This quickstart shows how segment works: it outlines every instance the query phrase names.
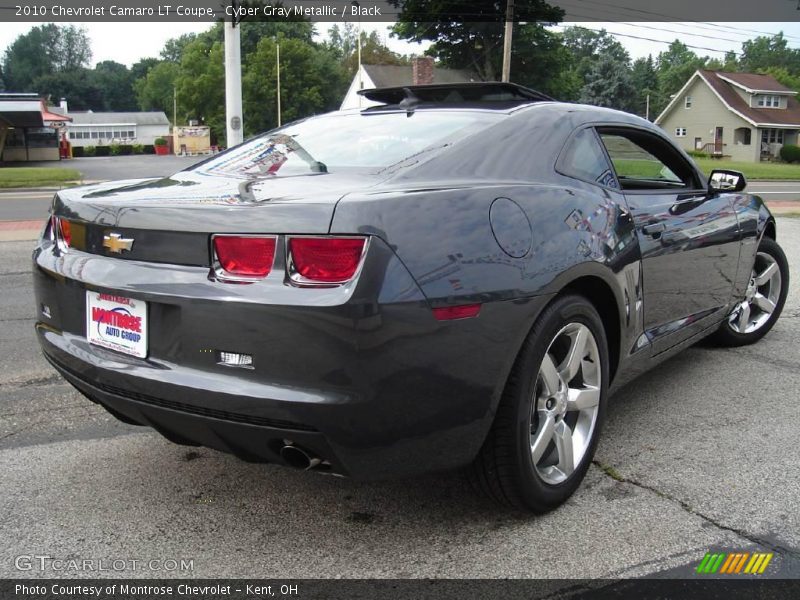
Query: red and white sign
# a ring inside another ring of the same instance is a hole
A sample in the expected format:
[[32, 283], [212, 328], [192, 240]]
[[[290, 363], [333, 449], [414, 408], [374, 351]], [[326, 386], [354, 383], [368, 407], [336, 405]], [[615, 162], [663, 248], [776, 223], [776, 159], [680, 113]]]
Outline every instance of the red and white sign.
[[147, 355], [147, 302], [98, 292], [86, 291], [86, 308], [87, 338], [89, 343], [144, 359]]

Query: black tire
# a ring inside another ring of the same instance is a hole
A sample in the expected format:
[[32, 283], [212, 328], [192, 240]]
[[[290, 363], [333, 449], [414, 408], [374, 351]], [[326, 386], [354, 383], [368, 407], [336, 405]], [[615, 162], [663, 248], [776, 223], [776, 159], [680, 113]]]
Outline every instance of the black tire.
[[[543, 311], [526, 339], [509, 377], [491, 429], [478, 456], [468, 470], [468, 476], [474, 487], [501, 504], [518, 509], [541, 513], [551, 511], [567, 500], [579, 486], [591, 463], [597, 444], [604, 416], [607, 397], [609, 365], [607, 340], [602, 321], [594, 306], [584, 296], [568, 295], [557, 299]], [[597, 415], [589, 443], [581, 460], [565, 481], [555, 484], [547, 483], [534, 465], [531, 448], [531, 413], [539, 371], [549, 346], [562, 329], [574, 323], [585, 325], [593, 335], [599, 355], [601, 383]]]
[[721, 323], [719, 329], [708, 339], [714, 344], [726, 347], [735, 347], [753, 344], [765, 336], [772, 328], [777, 321], [784, 307], [789, 288], [789, 268], [787, 259], [782, 249], [777, 242], [765, 236], [759, 245], [757, 252], [768, 254], [778, 266], [781, 276], [781, 288], [775, 308], [767, 321], [760, 327], [754, 331], [747, 333], [741, 333], [733, 329], [728, 317]]

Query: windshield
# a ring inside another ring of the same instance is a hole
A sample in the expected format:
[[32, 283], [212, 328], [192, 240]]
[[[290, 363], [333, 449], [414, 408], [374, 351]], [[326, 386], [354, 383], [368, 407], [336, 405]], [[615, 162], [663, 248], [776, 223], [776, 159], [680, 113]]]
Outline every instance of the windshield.
[[377, 171], [413, 158], [427, 150], [438, 148], [471, 134], [497, 121], [503, 115], [483, 112], [432, 112], [418, 111], [410, 116], [404, 113], [331, 114], [298, 122], [257, 137], [196, 166], [195, 172], [249, 178], [277, 175], [293, 175], [314, 172], [328, 172], [346, 168], [363, 168]]

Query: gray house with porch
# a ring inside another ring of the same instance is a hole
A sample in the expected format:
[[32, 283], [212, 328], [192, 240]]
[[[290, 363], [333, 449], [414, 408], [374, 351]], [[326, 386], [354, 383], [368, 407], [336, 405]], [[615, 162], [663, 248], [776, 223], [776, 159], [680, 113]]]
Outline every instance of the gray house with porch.
[[698, 150], [714, 156], [727, 157], [738, 161], [755, 162], [776, 158], [784, 144], [797, 144], [800, 127], [800, 103], [796, 98], [797, 92], [786, 87], [769, 75], [698, 70], [674, 97], [655, 122], [685, 151]]

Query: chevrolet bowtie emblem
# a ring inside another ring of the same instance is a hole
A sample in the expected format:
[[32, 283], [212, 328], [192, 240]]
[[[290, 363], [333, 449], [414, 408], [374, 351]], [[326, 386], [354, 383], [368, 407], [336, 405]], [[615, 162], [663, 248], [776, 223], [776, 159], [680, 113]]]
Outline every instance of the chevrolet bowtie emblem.
[[103, 246], [113, 253], [121, 253], [124, 251], [130, 251], [135, 240], [131, 238], [124, 238], [118, 233], [105, 234], [103, 240]]

